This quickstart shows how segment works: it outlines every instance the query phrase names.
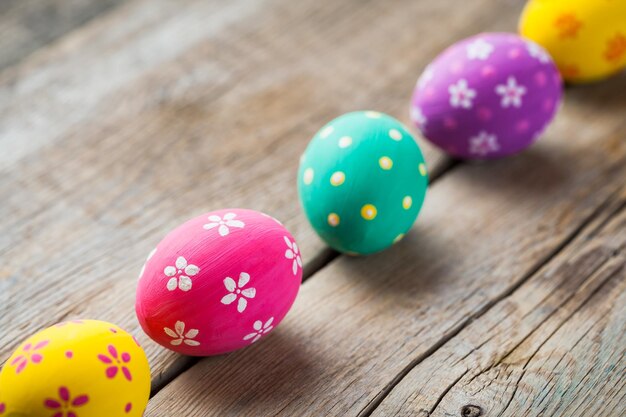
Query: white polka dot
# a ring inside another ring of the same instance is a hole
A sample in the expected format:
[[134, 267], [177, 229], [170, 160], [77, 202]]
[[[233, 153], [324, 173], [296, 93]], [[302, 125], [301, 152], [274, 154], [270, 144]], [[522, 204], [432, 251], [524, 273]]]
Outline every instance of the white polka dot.
[[352, 143], [352, 138], [348, 136], [344, 136], [339, 139], [338, 146], [341, 148], [345, 148], [349, 147]]
[[389, 132], [389, 136], [394, 140], [398, 141], [402, 139], [402, 135], [401, 132], [396, 129], [390, 129]]
[[393, 241], [394, 244], [400, 241], [404, 236], [404, 235], [405, 234], [401, 233], [395, 237]]
[[382, 114], [380, 112], [372, 111], [366, 111], [365, 114], [366, 117], [375, 119], [380, 118]]
[[314, 172], [312, 168], [306, 168], [303, 175], [303, 182], [307, 185], [311, 184], [314, 178]]
[[331, 134], [332, 134], [334, 130], [333, 126], [326, 126], [325, 129], [324, 127], [320, 133], [320, 137], [324, 139], [325, 138], [326, 138]]
[[403, 208], [407, 210], [411, 208], [412, 204], [412, 200], [411, 196], [405, 196], [403, 199], [402, 204]]

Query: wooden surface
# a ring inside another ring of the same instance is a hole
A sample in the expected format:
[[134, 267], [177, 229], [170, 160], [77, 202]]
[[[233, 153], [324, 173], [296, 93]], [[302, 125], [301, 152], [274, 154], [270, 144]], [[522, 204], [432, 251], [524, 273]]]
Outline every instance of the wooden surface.
[[[4, 361], [24, 336], [56, 322], [78, 317], [110, 320], [136, 334], [148, 353], [153, 373], [153, 395], [146, 416], [321, 416], [624, 415], [626, 388], [626, 119], [626, 75], [590, 86], [569, 88], [556, 121], [537, 144], [519, 156], [489, 163], [456, 163], [421, 141], [433, 179], [421, 217], [405, 239], [389, 251], [366, 258], [348, 258], [327, 250], [308, 225], [297, 202], [295, 174], [300, 153], [319, 126], [344, 111], [368, 108], [387, 112], [408, 123], [408, 101], [418, 73], [443, 47], [478, 31], [513, 30], [523, 2], [506, 0], [446, 1], [267, 1], [135, 0], [98, 2], [58, 0], [51, 2], [7, 2], [1, 6], [0, 114], [0, 359]], [[293, 232], [304, 252], [306, 280], [294, 307], [282, 325], [263, 342], [229, 355], [194, 361], [163, 350], [141, 332], [133, 310], [136, 277], [147, 253], [170, 229], [196, 214], [226, 206], [252, 207], [278, 217]], [[41, 18], [47, 25], [22, 24]]]
[[1, 0], [0, 5], [0, 69], [16, 64], [30, 54], [38, 50], [76, 28], [126, 0]]

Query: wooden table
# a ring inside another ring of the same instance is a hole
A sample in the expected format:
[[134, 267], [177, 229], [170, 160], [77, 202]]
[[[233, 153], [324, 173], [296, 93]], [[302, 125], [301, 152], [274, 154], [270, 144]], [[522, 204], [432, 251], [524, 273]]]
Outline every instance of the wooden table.
[[[433, 179], [424, 209], [410, 234], [391, 250], [365, 258], [349, 258], [327, 249], [310, 228], [298, 204], [295, 177], [299, 156], [316, 130], [332, 117], [354, 109], [377, 109], [408, 123], [408, 101], [416, 78], [427, 63], [452, 42], [481, 31], [514, 31], [523, 2], [511, 0], [398, 0], [372, 1], [350, 0], [106, 0], [6, 0], [0, 7], [0, 260], [0, 359], [2, 363], [27, 335], [59, 321], [81, 317], [112, 321], [137, 335], [149, 355], [153, 373], [153, 395], [145, 416], [448, 416], [511, 415], [620, 416], [626, 414], [626, 75], [605, 82], [567, 89], [563, 108], [540, 142], [519, 156], [487, 163], [456, 163], [421, 140]], [[255, 208], [281, 219], [296, 237], [306, 258], [305, 281], [292, 311], [278, 329], [261, 343], [229, 355], [198, 360], [178, 356], [152, 343], [140, 330], [133, 309], [136, 278], [147, 253], [172, 228], [197, 214], [227, 206]]]

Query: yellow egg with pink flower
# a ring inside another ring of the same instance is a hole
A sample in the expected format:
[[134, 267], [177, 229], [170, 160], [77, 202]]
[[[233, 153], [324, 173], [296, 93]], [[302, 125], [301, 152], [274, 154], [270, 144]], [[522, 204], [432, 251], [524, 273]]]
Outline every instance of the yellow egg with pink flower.
[[35, 334], [23, 342], [5, 363], [0, 375], [0, 417], [11, 416], [46, 417], [141, 417], [148, 403], [150, 388], [150, 371], [146, 355], [134, 337], [117, 326], [103, 321], [87, 320], [74, 320], [55, 325]]

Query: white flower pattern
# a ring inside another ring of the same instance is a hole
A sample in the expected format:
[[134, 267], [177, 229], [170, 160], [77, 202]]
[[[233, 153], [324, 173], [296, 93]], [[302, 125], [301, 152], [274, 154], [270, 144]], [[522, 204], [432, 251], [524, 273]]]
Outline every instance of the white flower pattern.
[[174, 326], [175, 330], [165, 327], [164, 332], [170, 337], [174, 339], [170, 341], [170, 345], [178, 346], [183, 343], [189, 346], [199, 346], [200, 342], [193, 340], [199, 333], [199, 329], [191, 329], [185, 334], [185, 323], [181, 321], [177, 321]]
[[527, 50], [530, 56], [536, 59], [542, 63], [550, 63], [551, 59], [550, 55], [546, 51], [546, 50], [534, 42], [526, 41]]
[[225, 287], [229, 293], [222, 298], [221, 302], [226, 305], [229, 305], [238, 299], [237, 307], [237, 311], [241, 313], [246, 309], [248, 303], [247, 299], [253, 299], [256, 295], [256, 289], [251, 287], [243, 289], [250, 280], [250, 275], [245, 272], [241, 272], [237, 283], [230, 277], [226, 277], [223, 282]]
[[450, 105], [455, 108], [461, 107], [467, 109], [472, 109], [472, 101], [476, 96], [476, 91], [470, 88], [466, 79], [461, 79], [455, 84], [451, 84], [448, 89], [450, 96]]
[[235, 220], [236, 214], [234, 213], [226, 213], [223, 217], [212, 215], [208, 216], [209, 223], [203, 225], [203, 229], [210, 230], [218, 226], [218, 231], [221, 237], [226, 236], [230, 233], [230, 228], [244, 228], [245, 224], [239, 220]]
[[175, 266], [167, 266], [164, 270], [164, 274], [169, 277], [171, 277], [168, 281], [166, 286], [169, 291], [173, 291], [177, 288], [183, 291], [189, 291], [192, 287], [192, 281], [190, 277], [195, 275], [201, 270], [198, 266], [190, 264], [188, 262], [184, 257], [180, 256], [176, 259]]
[[300, 254], [299, 249], [295, 241], [292, 242], [287, 236], [284, 236], [284, 240], [288, 248], [285, 253], [285, 257], [288, 259], [293, 260], [292, 265], [293, 274], [296, 276], [298, 269], [302, 267], [302, 262]]
[[480, 156], [485, 156], [491, 153], [496, 152], [500, 149], [496, 136], [492, 134], [489, 134], [483, 131], [481, 131], [477, 136], [471, 137], [469, 143], [470, 147], [469, 151], [473, 154]]
[[489, 58], [494, 49], [493, 45], [482, 39], [476, 39], [467, 46], [467, 58], [471, 60], [485, 60]]
[[253, 325], [254, 332], [250, 333], [243, 337], [243, 340], [248, 340], [252, 339], [251, 343], [258, 341], [263, 335], [269, 332], [273, 329], [272, 323], [275, 318], [272, 317], [263, 324], [261, 320], [255, 321]]
[[501, 101], [501, 106], [504, 108], [511, 106], [519, 108], [522, 104], [522, 96], [526, 93], [526, 89], [523, 85], [519, 85], [514, 77], [510, 76], [507, 80], [506, 84], [497, 85], [495, 89], [496, 93], [502, 96]]

